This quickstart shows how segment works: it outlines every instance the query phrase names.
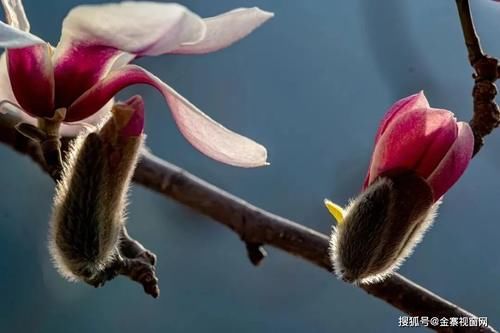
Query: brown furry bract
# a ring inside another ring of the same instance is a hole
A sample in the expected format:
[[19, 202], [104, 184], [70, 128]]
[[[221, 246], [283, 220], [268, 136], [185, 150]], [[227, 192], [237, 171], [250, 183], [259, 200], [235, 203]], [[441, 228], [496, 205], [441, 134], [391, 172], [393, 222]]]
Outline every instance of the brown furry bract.
[[96, 131], [83, 133], [74, 140], [67, 155], [61, 180], [57, 184], [50, 229], [49, 246], [53, 261], [61, 274], [71, 280], [90, 280], [98, 274], [117, 256], [120, 231], [125, 221], [125, 213], [127, 201], [127, 192], [143, 141], [143, 136], [135, 137], [124, 137], [118, 134], [123, 122], [119, 113], [115, 113]]
[[378, 282], [395, 270], [410, 254], [425, 232], [432, 223], [439, 203], [433, 203], [433, 194], [431, 188], [424, 179], [413, 172], [403, 172], [395, 175], [381, 177], [371, 185], [347, 207], [344, 221], [335, 227], [332, 234], [330, 245], [330, 255], [336, 274], [341, 278], [349, 282], [360, 283]]

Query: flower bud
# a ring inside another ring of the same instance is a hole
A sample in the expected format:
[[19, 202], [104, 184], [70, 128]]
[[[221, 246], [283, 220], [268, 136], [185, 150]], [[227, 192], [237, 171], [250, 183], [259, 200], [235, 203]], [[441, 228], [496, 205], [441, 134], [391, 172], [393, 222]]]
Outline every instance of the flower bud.
[[334, 229], [331, 240], [331, 256], [336, 274], [347, 282], [357, 282], [366, 283], [380, 280], [397, 268], [412, 251], [415, 246], [421, 239], [423, 234], [432, 223], [438, 204], [433, 204], [432, 190], [425, 180], [413, 172], [407, 171], [393, 175], [381, 177], [366, 190], [350, 203], [343, 214], [343, 219]]
[[140, 149], [143, 143], [144, 109], [141, 97], [135, 96], [124, 103], [115, 105], [111, 116], [95, 131], [82, 133], [73, 142], [67, 155], [62, 176], [56, 187], [49, 240], [50, 251], [54, 262], [60, 273], [68, 279], [77, 280], [92, 281], [115, 259], [119, 258], [118, 245], [122, 228], [125, 221], [125, 212], [127, 191], [137, 162]]
[[349, 204], [345, 210], [329, 201], [325, 201], [326, 206], [339, 223], [333, 231], [330, 244], [332, 264], [337, 275], [348, 282], [363, 283], [378, 281], [393, 272], [411, 253], [433, 221], [442, 197], [460, 177], [467, 167], [472, 156], [474, 141], [472, 131], [467, 123], [457, 122], [452, 112], [445, 110], [431, 108], [422, 92], [403, 99], [394, 104], [384, 118], [378, 130], [375, 140], [375, 145], [370, 165], [361, 194]]

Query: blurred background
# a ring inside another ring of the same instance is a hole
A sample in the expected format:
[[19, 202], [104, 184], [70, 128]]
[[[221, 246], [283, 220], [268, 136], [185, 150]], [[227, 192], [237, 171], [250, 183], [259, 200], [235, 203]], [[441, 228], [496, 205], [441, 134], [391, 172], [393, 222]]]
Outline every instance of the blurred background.
[[[264, 144], [269, 150], [271, 166], [258, 169], [239, 169], [215, 163], [194, 150], [177, 131], [162, 97], [150, 87], [140, 86], [122, 92], [122, 99], [138, 92], [146, 100], [148, 145], [159, 156], [252, 203], [327, 234], [333, 222], [323, 206], [323, 197], [342, 204], [357, 193], [365, 175], [378, 122], [391, 104], [398, 99], [423, 89], [432, 106], [453, 110], [460, 120], [471, 118], [471, 76], [454, 1], [419, 0], [351, 1], [223, 0], [213, 1], [193, 0], [180, 2], [205, 18], [238, 7], [259, 6], [277, 15], [247, 38], [226, 50], [203, 56], [165, 56], [141, 59], [139, 63], [160, 77], [219, 122]], [[315, 266], [271, 248], [269, 257], [256, 269], [248, 262], [243, 244], [232, 232], [183, 206], [140, 187], [133, 187], [128, 225], [130, 233], [158, 255], [161, 296], [157, 301], [144, 294], [140, 286], [122, 277], [99, 289], [64, 281], [53, 268], [47, 250], [47, 228], [54, 186], [49, 177], [27, 158], [0, 145], [0, 251], [0, 331], [5, 332], [289, 332], [398, 332], [399, 311], [355, 287], [342, 283]], [[500, 326], [500, 258], [498, 254], [500, 231], [500, 129], [488, 137], [486, 145], [454, 188], [447, 195], [436, 223], [402, 268], [401, 273], [429, 289], [480, 316], [488, 316], [490, 324]], [[33, 32], [56, 45], [62, 20], [72, 7], [82, 2], [76, 0], [24, 1]], [[474, 18], [486, 51], [500, 57], [500, 4], [485, 0], [473, 1]]]

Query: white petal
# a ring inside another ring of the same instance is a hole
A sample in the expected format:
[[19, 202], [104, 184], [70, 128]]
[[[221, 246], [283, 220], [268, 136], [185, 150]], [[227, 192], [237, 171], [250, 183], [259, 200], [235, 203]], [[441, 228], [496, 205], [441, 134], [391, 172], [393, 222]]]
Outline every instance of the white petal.
[[4, 52], [0, 57], [0, 101], [8, 101], [13, 103], [18, 105], [18, 103], [13, 93], [9, 77], [7, 68], [6, 53]]
[[21, 48], [45, 43], [42, 39], [28, 32], [23, 31], [13, 27], [0, 21], [0, 47], [7, 48]]
[[169, 3], [139, 2], [123, 2], [118, 4], [91, 5], [79, 6], [73, 9], [64, 20], [61, 39], [56, 51], [56, 55], [76, 43], [83, 42], [87, 45], [98, 45], [112, 47], [120, 50], [138, 55], [157, 55], [166, 53], [177, 48], [184, 43], [193, 43], [203, 39], [205, 32], [205, 24], [201, 18], [181, 5]]
[[184, 44], [179, 48], [171, 52], [173, 53], [185, 53], [183, 54], [194, 53], [199, 54], [213, 52], [226, 47], [245, 37], [261, 25], [274, 16], [274, 14], [269, 12], [264, 11], [256, 7], [252, 8], [244, 8], [236, 9], [214, 17], [204, 19], [207, 26], [207, 31], [205, 37], [200, 41], [196, 43]]
[[24, 8], [21, 0], [1, 0], [6, 16], [7, 22], [12, 26], [28, 33], [30, 29], [30, 25], [24, 10]]

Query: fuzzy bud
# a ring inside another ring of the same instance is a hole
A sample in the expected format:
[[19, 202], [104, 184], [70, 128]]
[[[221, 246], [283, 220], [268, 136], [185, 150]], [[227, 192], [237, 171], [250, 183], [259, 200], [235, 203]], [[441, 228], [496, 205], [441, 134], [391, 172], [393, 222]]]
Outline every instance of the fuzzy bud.
[[470, 126], [466, 123], [457, 121], [453, 113], [447, 110], [431, 108], [424, 94], [422, 92], [397, 101], [387, 112], [380, 125], [375, 138], [375, 144], [370, 164], [361, 193], [345, 210], [329, 201], [325, 201], [327, 208], [339, 223], [333, 231], [330, 242], [331, 258], [334, 269], [338, 276], [344, 280], [355, 283], [367, 283], [381, 280], [395, 270], [411, 253], [426, 231], [432, 223], [442, 197], [459, 179], [466, 169], [471, 159], [474, 145], [474, 138]]
[[137, 161], [140, 149], [143, 143], [144, 109], [141, 97], [135, 96], [124, 103], [115, 105], [111, 116], [95, 131], [82, 133], [75, 139], [70, 148], [64, 166], [63, 175], [57, 185], [54, 201], [49, 240], [50, 251], [55, 264], [61, 274], [71, 280], [91, 281], [99, 274], [115, 259], [120, 255], [118, 251], [120, 235], [125, 219], [126, 196]]
[[399, 267], [404, 260], [409, 256], [433, 221], [439, 203], [433, 203], [432, 189], [424, 179], [412, 171], [381, 177], [350, 203], [343, 214], [344, 218], [334, 229], [330, 243], [331, 257], [336, 274], [345, 281], [367, 283], [379, 281]]

